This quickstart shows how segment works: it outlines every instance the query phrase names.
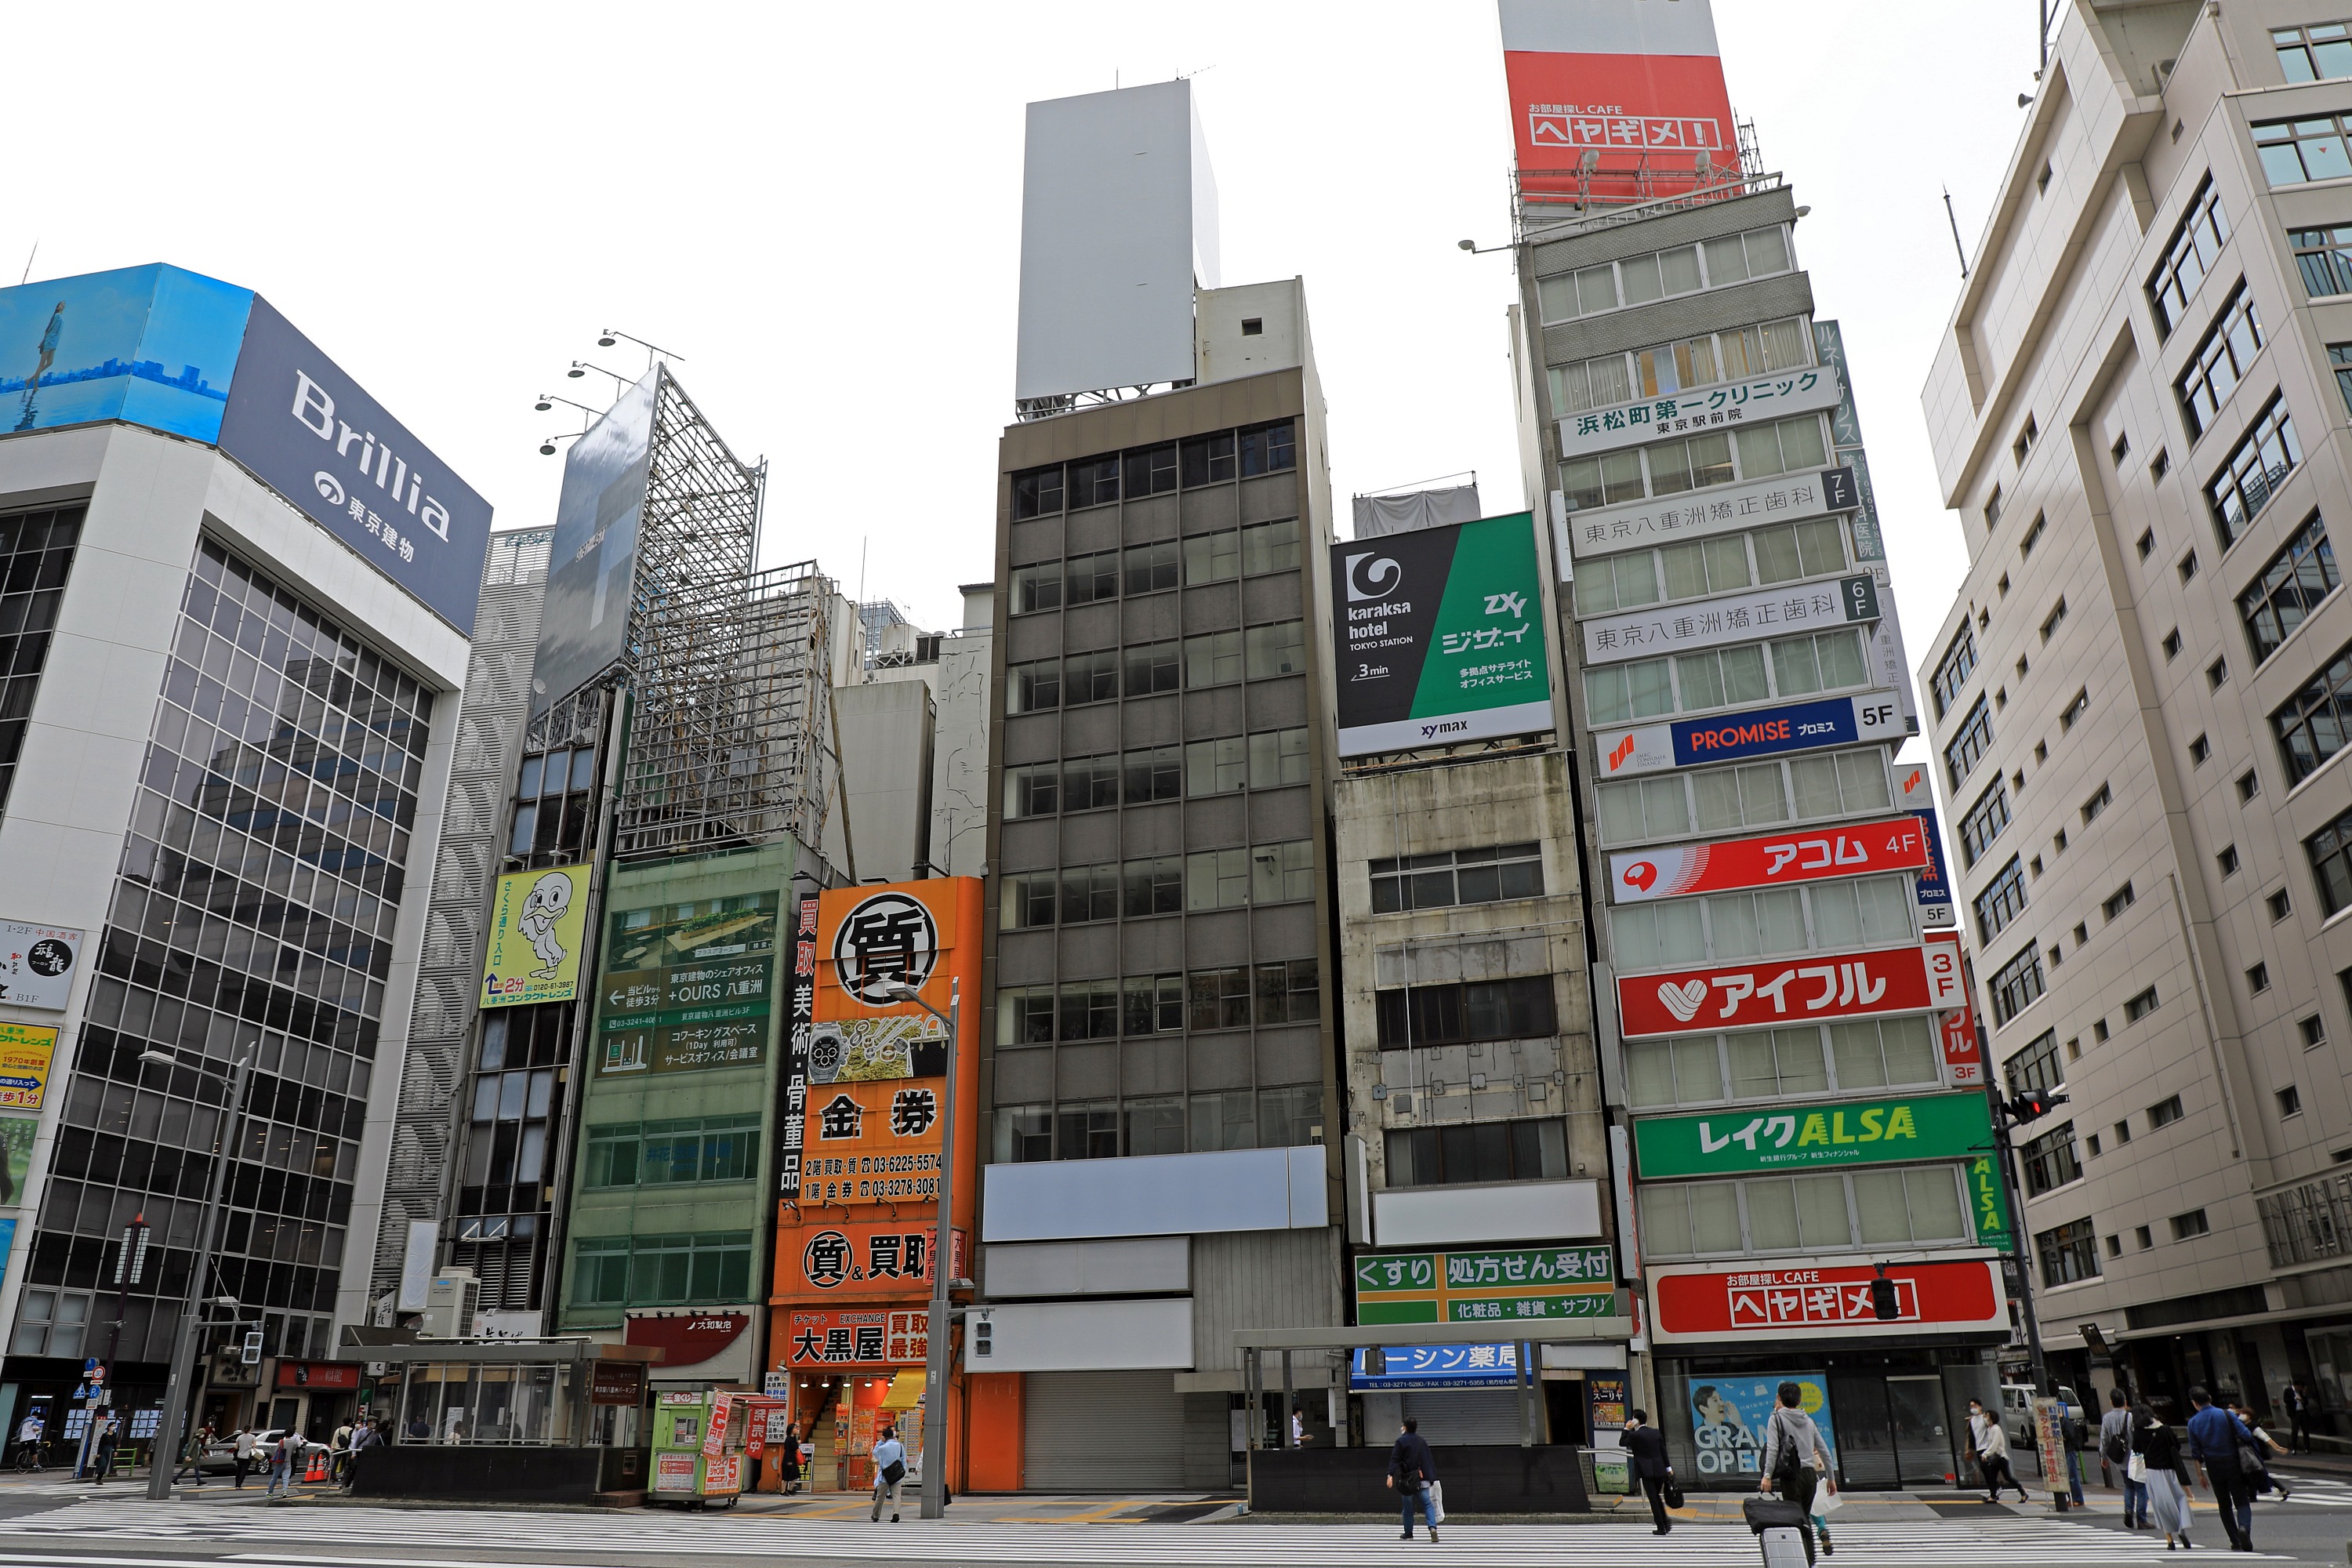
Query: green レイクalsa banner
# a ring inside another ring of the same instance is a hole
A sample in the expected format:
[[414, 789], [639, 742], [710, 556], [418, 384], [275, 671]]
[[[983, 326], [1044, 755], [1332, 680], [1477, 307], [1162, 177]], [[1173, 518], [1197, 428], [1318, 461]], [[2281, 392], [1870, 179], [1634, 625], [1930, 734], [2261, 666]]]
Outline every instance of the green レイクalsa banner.
[[1959, 1092], [1823, 1103], [1780, 1104], [1681, 1116], [1643, 1117], [1633, 1126], [1638, 1169], [1643, 1180], [1824, 1169], [1868, 1164], [1973, 1159], [1992, 1148], [1988, 1104], [1981, 1093]]

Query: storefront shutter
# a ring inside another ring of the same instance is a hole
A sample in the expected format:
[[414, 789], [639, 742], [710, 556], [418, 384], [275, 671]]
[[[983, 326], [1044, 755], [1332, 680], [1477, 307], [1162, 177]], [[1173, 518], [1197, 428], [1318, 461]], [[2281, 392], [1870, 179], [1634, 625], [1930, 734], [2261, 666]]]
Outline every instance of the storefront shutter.
[[1029, 1373], [1025, 1375], [1024, 1425], [1024, 1488], [1032, 1491], [1097, 1491], [1124, 1489], [1181, 1489], [1184, 1486], [1185, 1399], [1174, 1391], [1172, 1375], [1165, 1370]]
[[[1418, 1433], [1432, 1445], [1514, 1445], [1521, 1441], [1517, 1391], [1508, 1388], [1411, 1391], [1402, 1395], [1402, 1415], [1418, 1421]], [[1531, 1389], [1530, 1399], [1538, 1395]]]

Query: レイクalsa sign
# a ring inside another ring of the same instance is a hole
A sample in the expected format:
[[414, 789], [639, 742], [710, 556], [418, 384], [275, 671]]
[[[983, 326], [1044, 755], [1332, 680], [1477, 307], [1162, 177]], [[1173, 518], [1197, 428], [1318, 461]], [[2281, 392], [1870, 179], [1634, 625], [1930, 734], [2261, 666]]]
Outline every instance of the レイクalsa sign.
[[1643, 1116], [1633, 1122], [1634, 1147], [1641, 1179], [1739, 1174], [1768, 1171], [1799, 1171], [1939, 1160], [1968, 1161], [1990, 1150], [1992, 1134], [1987, 1102], [1981, 1092], [1958, 1092], [1788, 1105], [1680, 1116]]

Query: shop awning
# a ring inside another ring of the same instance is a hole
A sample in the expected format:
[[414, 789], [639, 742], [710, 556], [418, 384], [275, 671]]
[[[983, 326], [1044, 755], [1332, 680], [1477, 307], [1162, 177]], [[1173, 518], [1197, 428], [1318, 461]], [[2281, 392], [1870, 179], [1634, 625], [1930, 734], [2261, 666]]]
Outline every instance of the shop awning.
[[884, 1410], [898, 1410], [912, 1408], [921, 1401], [927, 1379], [927, 1373], [907, 1371], [896, 1373], [879, 1405]]

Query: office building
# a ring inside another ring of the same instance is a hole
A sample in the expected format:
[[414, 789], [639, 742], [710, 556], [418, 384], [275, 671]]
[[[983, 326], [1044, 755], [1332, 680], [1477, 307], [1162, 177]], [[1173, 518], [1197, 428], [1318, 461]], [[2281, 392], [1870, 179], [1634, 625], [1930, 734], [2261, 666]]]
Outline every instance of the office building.
[[2321, 1429], [2352, 1434], [2352, 1260], [2346, 1256], [2352, 1124], [2342, 1052], [2352, 1033], [2346, 845], [2352, 842], [2339, 695], [2352, 676], [2352, 631], [2333, 533], [2352, 509], [2343, 458], [2352, 332], [2352, 257], [2336, 117], [2352, 113], [2352, 56], [2336, 14], [2310, 5], [2152, 6], [2094, 4], [2068, 10], [1922, 394], [1940, 483], [1970, 564], [1918, 663], [1975, 975], [2003, 1089], [2063, 1093], [2067, 1102], [2018, 1129], [2025, 1237], [2045, 1341], [2063, 1380], [2182, 1397], [2191, 1384], [2236, 1389], [2276, 1423], [2282, 1386], [2299, 1378], [2319, 1399]]

